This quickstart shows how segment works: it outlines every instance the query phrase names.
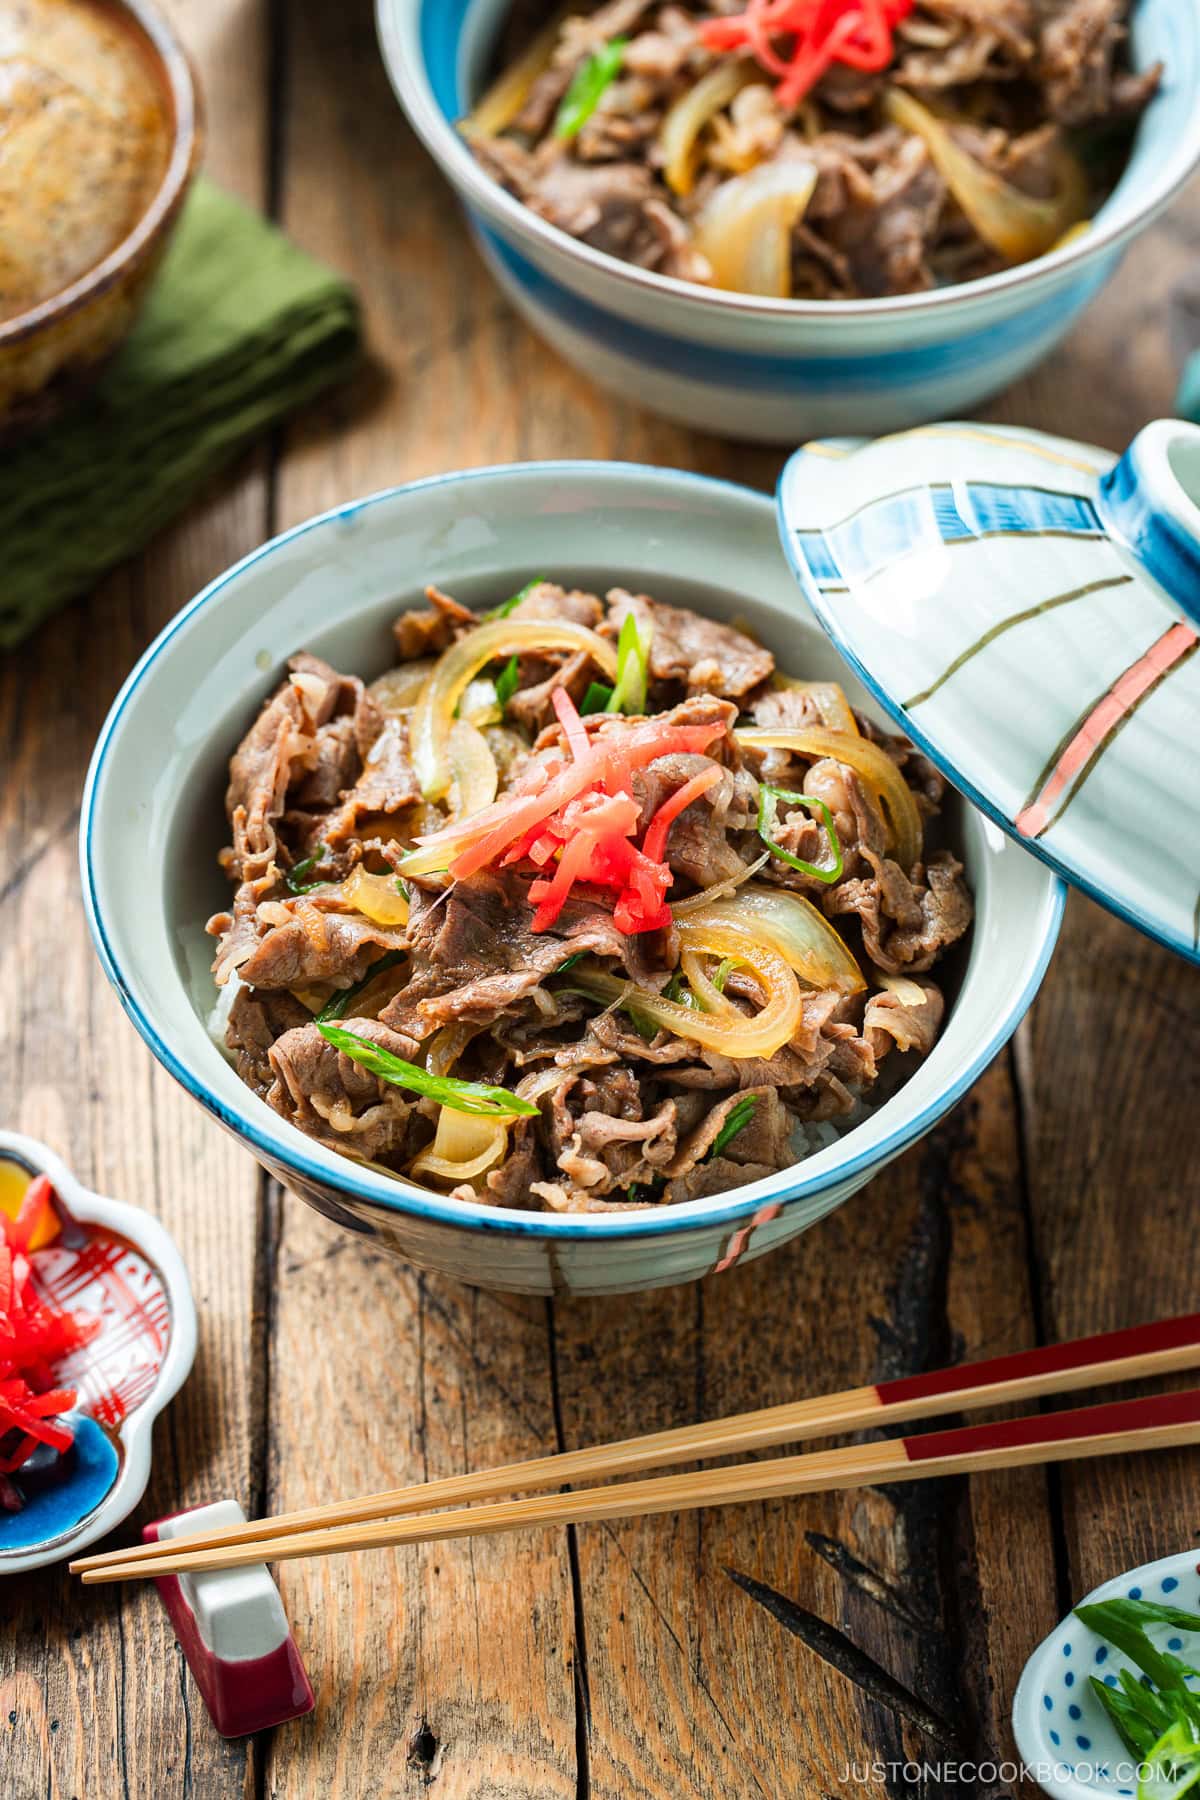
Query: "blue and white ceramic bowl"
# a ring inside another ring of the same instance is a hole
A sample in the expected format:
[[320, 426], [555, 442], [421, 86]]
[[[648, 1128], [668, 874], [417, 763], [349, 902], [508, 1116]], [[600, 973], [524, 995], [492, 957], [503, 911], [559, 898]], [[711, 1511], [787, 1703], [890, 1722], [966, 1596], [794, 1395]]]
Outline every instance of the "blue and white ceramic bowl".
[[[1021, 1759], [1034, 1779], [1056, 1800], [1131, 1800], [1137, 1789], [1136, 1763], [1120, 1740], [1091, 1686], [1091, 1676], [1116, 1687], [1120, 1669], [1133, 1666], [1126, 1657], [1071, 1614], [1043, 1641], [1024, 1668], [1013, 1702], [1013, 1731]], [[1131, 1570], [1094, 1589], [1081, 1604], [1123, 1597], [1158, 1601], [1192, 1612], [1200, 1612], [1200, 1562], [1195, 1548]], [[1195, 1661], [1200, 1654], [1200, 1639], [1165, 1625], [1147, 1627], [1149, 1636], [1160, 1650], [1171, 1649]]]
[[414, 127], [466, 207], [485, 259], [514, 303], [560, 352], [607, 388], [686, 424], [737, 437], [793, 443], [821, 433], [887, 431], [928, 418], [961, 415], [1027, 370], [1055, 345], [1113, 272], [1132, 239], [1163, 209], [1200, 158], [1200, 0], [1137, 0], [1131, 49], [1138, 67], [1165, 61], [1165, 82], [1141, 123], [1130, 164], [1088, 233], [1038, 260], [976, 282], [910, 296], [845, 302], [782, 301], [708, 290], [628, 265], [567, 236], [505, 193], [478, 165], [454, 126], [483, 87], [493, 44], [511, 0], [376, 0], [379, 39], [393, 86]]
[[841, 1140], [794, 1168], [728, 1194], [637, 1214], [563, 1216], [461, 1203], [355, 1165], [295, 1131], [241, 1082], [205, 1030], [215, 996], [205, 918], [228, 901], [215, 858], [226, 831], [222, 800], [229, 756], [292, 653], [307, 646], [339, 667], [373, 675], [390, 661], [390, 620], [432, 580], [467, 603], [489, 604], [539, 570], [587, 587], [624, 583], [726, 618], [740, 614], [790, 669], [842, 679], [855, 701], [874, 711], [870, 698], [829, 644], [794, 584], [779, 546], [771, 500], [739, 487], [664, 469], [582, 462], [489, 468], [412, 484], [333, 511], [274, 540], [215, 581], [168, 626], [130, 675], [103, 728], [88, 777], [81, 825], [82, 879], [95, 945], [130, 1017], [163, 1065], [282, 1181], [326, 1215], [414, 1262], [498, 1290], [597, 1294], [684, 1282], [788, 1240], [831, 1210], [931, 1127], [968, 1088], [1010, 1036], [1036, 993], [1058, 932], [1064, 891], [1061, 882], [967, 804], [953, 800], [949, 827], [964, 859], [978, 910], [947, 1024], [935, 1050], [896, 1094]]

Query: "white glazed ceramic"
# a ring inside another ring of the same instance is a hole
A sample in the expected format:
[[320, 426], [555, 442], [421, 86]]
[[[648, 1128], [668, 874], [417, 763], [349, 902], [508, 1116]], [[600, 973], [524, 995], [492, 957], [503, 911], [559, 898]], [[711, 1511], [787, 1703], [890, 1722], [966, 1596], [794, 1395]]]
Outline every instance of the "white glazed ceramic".
[[[96, 1227], [126, 1240], [152, 1270], [166, 1300], [165, 1344], [152, 1386], [129, 1407], [115, 1432], [120, 1441], [116, 1477], [98, 1504], [60, 1532], [25, 1549], [0, 1549], [0, 1576], [64, 1560], [113, 1530], [138, 1504], [149, 1480], [153, 1421], [181, 1387], [192, 1366], [196, 1348], [196, 1318], [186, 1268], [172, 1238], [158, 1220], [138, 1207], [94, 1193], [83, 1186], [58, 1156], [41, 1142], [14, 1132], [0, 1131], [0, 1157], [16, 1160], [35, 1173], [46, 1173], [71, 1218], [83, 1228]], [[136, 1269], [119, 1265], [112, 1292], [117, 1298], [117, 1314], [128, 1317], [127, 1308], [135, 1304]], [[65, 1368], [73, 1382], [79, 1379], [74, 1363], [84, 1369], [96, 1351], [90, 1345], [76, 1353]], [[80, 1409], [90, 1411], [83, 1389]], [[86, 1295], [78, 1304], [87, 1310]], [[113, 1326], [120, 1332], [119, 1316]]]
[[727, 435], [792, 444], [818, 434], [889, 431], [921, 420], [962, 414], [1030, 368], [1058, 341], [1115, 269], [1129, 243], [1165, 206], [1200, 158], [1200, 0], [1137, 0], [1131, 44], [1138, 67], [1165, 60], [1165, 83], [1141, 122], [1130, 164], [1088, 233], [1033, 263], [972, 283], [910, 296], [847, 302], [778, 301], [704, 289], [627, 265], [568, 236], [527, 209], [483, 172], [454, 127], [484, 83], [495, 38], [511, 0], [376, 0], [377, 26], [389, 77], [410, 120], [461, 199], [494, 275], [527, 318], [559, 351], [605, 387], [684, 423]]
[[790, 459], [779, 485], [780, 526], [786, 551], [824, 628], [901, 726], [979, 806], [1073, 883], [1172, 949], [1200, 961], [1200, 656], [1200, 427], [1161, 420], [1143, 431], [1120, 460], [1092, 447], [1017, 429], [941, 423], [866, 444], [838, 441], [810, 444]]
[[473, 471], [393, 490], [314, 519], [266, 545], [214, 582], [168, 626], [130, 675], [101, 733], [86, 786], [81, 827], [82, 883], [96, 947], [129, 1015], [163, 1065], [280, 1179], [328, 1216], [414, 1262], [486, 1287], [544, 1293], [612, 1293], [690, 1280], [791, 1238], [837, 1205], [925, 1131], [966, 1091], [1010, 1035], [1035, 995], [1058, 931], [1062, 884], [973, 809], [952, 798], [948, 827], [962, 848], [977, 907], [976, 926], [957, 960], [961, 987], [939, 1044], [906, 1085], [843, 1140], [797, 1167], [728, 1194], [635, 1214], [561, 1216], [459, 1203], [355, 1165], [299, 1134], [240, 1081], [204, 1029], [215, 996], [204, 919], [229, 899], [215, 859], [226, 834], [222, 800], [229, 756], [292, 653], [306, 646], [341, 667], [372, 675], [390, 662], [390, 621], [433, 580], [467, 603], [492, 604], [538, 572], [601, 590], [617, 581], [720, 615], [742, 614], [789, 668], [847, 679], [854, 699], [872, 705], [813, 620], [780, 554], [770, 500], [739, 487], [667, 470], [603, 463], [555, 463]]
[[[1070, 1614], [1033, 1653], [1023, 1671], [1013, 1702], [1013, 1731], [1021, 1759], [1045, 1791], [1057, 1800], [1131, 1800], [1137, 1788], [1136, 1766], [1090, 1686], [1090, 1675], [1115, 1685], [1119, 1669], [1132, 1666], [1123, 1654]], [[1158, 1601], [1192, 1612], [1200, 1612], [1200, 1569], [1195, 1548], [1125, 1572], [1093, 1590], [1080, 1605], [1123, 1596]], [[1169, 1626], [1148, 1626], [1148, 1635], [1159, 1650], [1185, 1651], [1194, 1662], [1200, 1654], [1200, 1640]]]

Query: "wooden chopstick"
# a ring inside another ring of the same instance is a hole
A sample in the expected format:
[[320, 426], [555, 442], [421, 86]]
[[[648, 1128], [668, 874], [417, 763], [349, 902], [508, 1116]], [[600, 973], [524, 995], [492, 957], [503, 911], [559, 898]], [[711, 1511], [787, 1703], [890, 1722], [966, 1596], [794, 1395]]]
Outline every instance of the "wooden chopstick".
[[303, 1528], [356, 1523], [589, 1479], [594, 1481], [678, 1463], [736, 1454], [882, 1424], [908, 1422], [951, 1411], [968, 1411], [1200, 1366], [1200, 1312], [908, 1377], [524, 1462], [384, 1491], [216, 1531], [203, 1532], [79, 1559], [69, 1565], [74, 1572], [174, 1555], [184, 1543], [193, 1550], [286, 1537]]
[[314, 1526], [289, 1533], [246, 1536], [244, 1527], [234, 1528], [203, 1548], [187, 1540], [171, 1539], [162, 1555], [148, 1550], [90, 1559], [81, 1576], [87, 1584], [148, 1577], [188, 1570], [237, 1567], [253, 1563], [513, 1530], [519, 1527], [636, 1516], [847, 1487], [1157, 1448], [1200, 1441], [1200, 1388], [1189, 1391], [997, 1422], [809, 1454], [464, 1509], [428, 1517]]
[[1040, 1414], [832, 1450], [525, 1499], [419, 1517], [306, 1530], [292, 1535], [190, 1551], [180, 1539], [170, 1540], [171, 1554], [123, 1562], [115, 1560], [84, 1570], [82, 1580], [90, 1584], [244, 1566], [255, 1563], [500, 1533], [527, 1527], [609, 1520], [842, 1489], [1200, 1443], [1200, 1388], [1183, 1392], [1115, 1402], [1053, 1414]]

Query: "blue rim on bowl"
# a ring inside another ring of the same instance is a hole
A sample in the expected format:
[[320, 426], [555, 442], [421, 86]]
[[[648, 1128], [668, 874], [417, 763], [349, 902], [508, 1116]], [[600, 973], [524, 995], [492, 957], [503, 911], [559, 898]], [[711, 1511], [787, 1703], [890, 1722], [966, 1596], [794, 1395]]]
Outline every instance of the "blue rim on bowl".
[[[841, 301], [779, 300], [705, 288], [623, 262], [561, 231], [502, 189], [478, 164], [452, 122], [465, 108], [470, 88], [468, 73], [479, 74], [484, 24], [493, 25], [508, 0], [489, 0], [486, 8], [475, 0], [376, 0], [376, 23], [385, 63], [396, 94], [425, 146], [474, 206], [489, 218], [529, 241], [564, 252], [583, 269], [715, 315], [835, 322], [935, 311], [974, 296], [993, 294], [1071, 270], [1124, 245], [1171, 202], [1200, 161], [1200, 107], [1192, 107], [1193, 135], [1171, 144], [1171, 154], [1161, 157], [1141, 203], [1122, 208], [1124, 174], [1088, 232], [1029, 262], [968, 283], [906, 295]], [[1200, 41], [1200, 0], [1187, 0], [1194, 19], [1191, 38], [1179, 31], [1173, 38], [1174, 63], [1167, 71], [1167, 81], [1194, 95], [1200, 88], [1197, 46]], [[463, 45], [472, 27], [471, 55]]]
[[562, 1240], [649, 1239], [748, 1219], [764, 1203], [777, 1200], [786, 1208], [883, 1163], [917, 1139], [963, 1095], [1006, 1043], [1037, 992], [1057, 938], [1066, 893], [1062, 882], [1048, 878], [1031, 925], [1021, 981], [954, 1079], [920, 1110], [890, 1126], [873, 1128], [888, 1108], [857, 1129], [864, 1137], [855, 1149], [852, 1136], [793, 1167], [737, 1191], [734, 1200], [717, 1196], [645, 1213], [603, 1217], [511, 1211], [452, 1199], [385, 1177], [322, 1148], [276, 1117], [246, 1089], [245, 1105], [229, 1103], [216, 1092], [204, 1069], [172, 1049], [139, 993], [136, 970], [122, 966], [106, 926], [97, 865], [97, 810], [113, 745], [128, 707], [166, 648], [213, 604], [232, 581], [288, 544], [409, 496], [428, 496], [446, 488], [463, 495], [474, 483], [545, 482], [548, 494], [568, 482], [618, 486], [631, 482], [652, 493], [683, 489], [716, 507], [761, 513], [763, 532], [773, 541], [771, 500], [737, 485], [700, 476], [633, 465], [564, 461], [480, 469], [439, 476], [389, 489], [304, 522], [251, 553], [211, 583], [173, 619], [142, 656], [118, 694], [97, 742], [83, 795], [80, 840], [82, 886], [89, 925], [100, 960], [129, 1017], [158, 1059], [197, 1101], [265, 1159], [319, 1187], [331, 1187], [386, 1211], [480, 1232]]

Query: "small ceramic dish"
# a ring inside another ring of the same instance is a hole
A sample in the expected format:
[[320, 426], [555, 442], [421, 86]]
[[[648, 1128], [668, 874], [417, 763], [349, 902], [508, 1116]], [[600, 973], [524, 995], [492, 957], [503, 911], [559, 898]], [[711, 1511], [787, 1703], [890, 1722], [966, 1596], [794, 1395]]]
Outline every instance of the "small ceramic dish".
[[845, 682], [851, 701], [881, 714], [821, 631], [787, 570], [769, 498], [735, 486], [669, 470], [581, 461], [485, 469], [418, 482], [336, 510], [269, 543], [212, 584], [170, 624], [130, 675], [101, 734], [86, 786], [81, 825], [82, 883], [96, 947], [130, 1017], [163, 1065], [284, 1183], [325, 1214], [409, 1261], [485, 1287], [524, 1292], [614, 1293], [694, 1279], [785, 1242], [831, 1211], [938, 1121], [998, 1053], [1033, 1000], [1058, 933], [1064, 890], [1057, 879], [956, 796], [948, 796], [946, 834], [964, 859], [977, 913], [970, 938], [947, 966], [953, 998], [944, 1032], [930, 1055], [899, 1089], [842, 1138], [795, 1166], [726, 1194], [640, 1212], [565, 1215], [460, 1202], [354, 1163], [301, 1134], [240, 1081], [205, 1027], [216, 998], [205, 919], [229, 898], [216, 856], [227, 836], [223, 800], [230, 755], [291, 654], [305, 646], [341, 668], [373, 675], [389, 663], [391, 620], [433, 580], [465, 603], [487, 607], [539, 572], [601, 592], [618, 582], [725, 620], [740, 615], [790, 670]]
[[790, 443], [825, 433], [890, 431], [920, 420], [965, 414], [1046, 356], [1114, 272], [1125, 250], [1168, 203], [1200, 160], [1200, 0], [1138, 0], [1132, 17], [1131, 48], [1136, 68], [1164, 61], [1165, 81], [1141, 123], [1127, 168], [1087, 231], [1040, 258], [984, 279], [906, 296], [850, 301], [776, 300], [704, 288], [624, 263], [560, 231], [503, 190], [478, 164], [455, 126], [486, 84], [492, 50], [513, 0], [375, 0], [378, 33], [390, 80], [409, 119], [465, 207], [485, 259], [508, 296], [539, 332], [594, 380], [635, 403], [720, 435]]
[[[1137, 1764], [1121, 1741], [1091, 1687], [1090, 1676], [1116, 1687], [1120, 1669], [1132, 1666], [1124, 1655], [1071, 1614], [1040, 1644], [1025, 1666], [1014, 1697], [1012, 1718], [1015, 1741], [1028, 1773], [1056, 1800], [1130, 1800], [1137, 1790]], [[1123, 1573], [1086, 1595], [1086, 1604], [1121, 1597], [1159, 1601], [1190, 1611], [1200, 1611], [1200, 1561], [1194, 1548]], [[1183, 1651], [1186, 1635], [1167, 1625], [1147, 1627], [1149, 1638], [1161, 1650]], [[1189, 1648], [1194, 1654], [1200, 1647], [1194, 1638]]]
[[139, 1503], [150, 1475], [152, 1422], [185, 1381], [196, 1352], [196, 1320], [187, 1273], [176, 1246], [161, 1224], [141, 1209], [88, 1191], [46, 1146], [20, 1134], [0, 1131], [0, 1160], [49, 1177], [58, 1200], [63, 1229], [53, 1242], [34, 1253], [34, 1278], [43, 1295], [60, 1307], [101, 1316], [101, 1332], [87, 1345], [56, 1365], [56, 1376], [79, 1393], [76, 1440], [69, 1472], [33, 1495], [19, 1514], [0, 1513], [0, 1576], [63, 1560], [114, 1529]]
[[200, 96], [189, 60], [175, 31], [150, 0], [105, 0], [103, 15], [129, 33], [165, 104], [170, 141], [166, 166], [156, 191], [131, 231], [110, 252], [77, 279], [24, 312], [0, 322], [0, 442], [50, 420], [93, 379], [130, 330], [159, 265], [200, 160], [202, 144]]

